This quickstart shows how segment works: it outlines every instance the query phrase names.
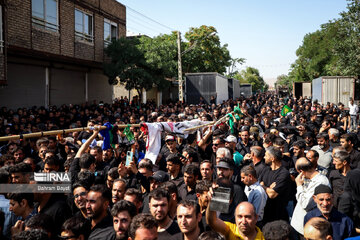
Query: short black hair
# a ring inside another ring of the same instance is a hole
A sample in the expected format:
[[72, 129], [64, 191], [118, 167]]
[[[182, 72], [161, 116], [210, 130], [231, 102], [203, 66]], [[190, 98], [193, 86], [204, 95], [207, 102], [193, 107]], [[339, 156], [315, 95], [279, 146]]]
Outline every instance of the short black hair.
[[22, 231], [12, 236], [12, 240], [49, 240], [49, 238], [47, 232], [41, 229], [29, 229], [31, 230], [23, 231]]
[[203, 232], [198, 238], [198, 240], [225, 240], [225, 238], [221, 235], [218, 233], [214, 231], [205, 231], [207, 232]]
[[139, 162], [138, 169], [143, 168], [144, 168], [150, 171], [153, 171], [153, 163], [150, 161], [142, 161], [140, 164]]
[[9, 170], [10, 174], [15, 173], [22, 173], [24, 176], [24, 174], [32, 172], [32, 169], [30, 165], [26, 163], [22, 162], [16, 164], [15, 165], [10, 167]]
[[198, 162], [198, 155], [196, 151], [190, 147], [188, 147], [184, 149], [183, 152], [187, 152], [189, 156], [190, 159], [190, 157], [193, 158], [193, 162]]
[[304, 140], [297, 140], [299, 141], [295, 141], [293, 144], [293, 147], [296, 146], [301, 149], [305, 149], [306, 148], [306, 144]]
[[136, 206], [131, 202], [125, 200], [121, 200], [117, 202], [113, 205], [113, 206], [111, 210], [111, 215], [114, 217], [118, 215], [118, 213], [122, 212], [123, 211], [127, 211], [132, 219], [137, 213]]
[[101, 193], [101, 195], [105, 200], [109, 201], [110, 204], [112, 197], [111, 191], [104, 185], [102, 184], [96, 184], [98, 185], [91, 186], [89, 191], [97, 192]]
[[133, 218], [129, 228], [129, 235], [133, 240], [135, 239], [136, 231], [136, 230], [140, 228], [153, 229], [155, 228], [157, 232], [157, 230], [158, 224], [154, 217], [150, 214], [144, 213], [142, 213], [137, 215]]
[[45, 164], [52, 166], [60, 166], [60, 162], [58, 158], [55, 156], [49, 156], [51, 157], [47, 157], [45, 160]]
[[90, 189], [90, 185], [89, 187], [86, 183], [78, 181], [76, 182], [72, 185], [72, 190], [74, 190], [79, 187], [83, 187], [84, 188], [88, 191]]
[[110, 169], [107, 174], [109, 176], [113, 179], [115, 179], [119, 178], [118, 168], [116, 167], [114, 167]]
[[326, 141], [329, 140], [329, 136], [328, 133], [324, 132], [319, 133], [316, 137], [316, 139], [324, 138]]
[[198, 166], [194, 164], [190, 164], [186, 165], [184, 169], [184, 173], [191, 174], [195, 175], [194, 176], [194, 177], [198, 176], [199, 178], [200, 174], [200, 170]]
[[212, 166], [209, 168], [214, 169], [213, 163], [209, 160], [205, 159], [206, 160], [201, 161], [200, 165], [201, 167], [201, 164], [206, 163], [208, 163]]
[[254, 167], [250, 165], [248, 165], [244, 166], [241, 170], [241, 173], [244, 173], [246, 176], [251, 175], [255, 178], [257, 178], [257, 174], [255, 169]]
[[290, 226], [286, 221], [282, 220], [278, 220], [276, 221], [270, 222], [265, 225], [262, 230], [265, 238], [267, 240], [284, 240], [289, 239], [291, 231], [291, 227]]
[[8, 183], [9, 181], [9, 172], [4, 169], [1, 169], [0, 167], [0, 184]]
[[54, 229], [54, 222], [52, 218], [48, 215], [46, 214], [41, 213], [34, 215], [29, 219], [25, 222], [25, 226], [31, 229], [42, 229], [46, 231], [46, 232], [50, 232], [53, 233]]
[[212, 185], [212, 183], [210, 181], [206, 180], [202, 180], [198, 182], [197, 183], [195, 188], [195, 192], [197, 193], [202, 194], [206, 191], [210, 191], [209, 190]]
[[125, 192], [124, 196], [125, 195], [135, 196], [136, 197], [136, 201], [141, 202], [143, 201], [143, 196], [140, 190], [135, 188], [128, 188]]
[[175, 183], [171, 181], [167, 181], [163, 183], [161, 183], [160, 187], [165, 189], [165, 190], [169, 192], [170, 195], [174, 193], [175, 193], [177, 197], [179, 197], [178, 190], [178, 189]]
[[80, 216], [75, 216], [68, 219], [64, 222], [62, 226], [61, 231], [70, 231], [77, 237], [81, 235], [82, 234], [86, 234], [86, 222], [84, 218]]
[[200, 207], [198, 203], [196, 201], [192, 200], [183, 200], [177, 205], [179, 206], [181, 205], [185, 207], [191, 207], [195, 209], [195, 213], [198, 214], [200, 213]]
[[91, 165], [91, 164], [95, 163], [95, 157], [88, 153], [83, 153], [85, 154], [82, 154], [79, 160], [79, 164], [80, 168], [89, 169]]
[[7, 196], [8, 199], [11, 199], [19, 203], [24, 199], [26, 200], [29, 206], [29, 207], [33, 207], [34, 199], [34, 194], [32, 193], [8, 193]]
[[155, 199], [157, 200], [162, 198], [166, 198], [168, 201], [168, 203], [170, 199], [170, 195], [169, 193], [166, 189], [162, 188], [157, 188], [153, 190], [152, 190], [149, 195], [149, 203], [153, 197]]
[[95, 176], [93, 172], [86, 170], [88, 171], [80, 171], [78, 174], [77, 178], [78, 182], [79, 182], [84, 185], [88, 188], [94, 184], [95, 180]]

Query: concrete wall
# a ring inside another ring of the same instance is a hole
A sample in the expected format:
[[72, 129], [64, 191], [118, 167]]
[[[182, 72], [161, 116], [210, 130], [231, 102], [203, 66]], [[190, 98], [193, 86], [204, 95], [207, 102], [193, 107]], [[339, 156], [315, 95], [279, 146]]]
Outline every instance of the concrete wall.
[[104, 75], [100, 73], [89, 73], [88, 76], [88, 101], [91, 102], [94, 100], [98, 101], [96, 102], [103, 101], [106, 103], [111, 103], [113, 99], [113, 86], [108, 83], [108, 78]]
[[17, 64], [8, 64], [8, 77], [7, 86], [0, 87], [0, 100], [1, 106], [6, 106], [10, 108], [26, 107], [39, 106], [45, 106], [45, 67], [41, 67], [25, 65]]
[[50, 105], [73, 104], [80, 104], [85, 102], [85, 73], [81, 72], [61, 69], [51, 69], [50, 74], [50, 90], [49, 94], [50, 98]]

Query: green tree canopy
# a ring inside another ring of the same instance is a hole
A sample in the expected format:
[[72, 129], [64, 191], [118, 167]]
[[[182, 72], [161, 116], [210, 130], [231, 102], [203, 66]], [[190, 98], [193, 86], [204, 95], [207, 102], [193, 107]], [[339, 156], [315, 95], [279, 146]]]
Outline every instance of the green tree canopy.
[[320, 76], [343, 75], [343, 76], [360, 75], [360, 5], [359, 0], [348, 0], [348, 4], [347, 11], [340, 13], [341, 17], [323, 24], [319, 30], [305, 35], [302, 44], [296, 51], [297, 59], [292, 65], [289, 74], [290, 81], [309, 81]]
[[219, 37], [217, 31], [214, 27], [202, 25], [198, 28], [191, 28], [185, 35], [186, 40], [188, 41], [185, 51], [186, 52], [183, 56], [183, 72], [217, 72], [223, 75], [226, 71], [226, 67], [229, 67], [231, 63], [231, 59], [230, 54], [227, 48], [228, 46], [227, 44], [221, 45]]
[[[125, 89], [136, 89], [140, 95], [143, 88], [147, 90], [151, 88], [154, 84], [161, 88], [168, 86], [169, 82], [163, 80], [167, 78], [177, 78], [178, 62], [177, 33], [173, 32], [174, 33], [161, 35], [151, 38], [144, 36], [137, 38], [130, 39], [122, 38], [114, 41], [106, 48], [105, 53], [110, 57], [111, 61], [104, 64], [104, 72], [109, 78], [109, 84], [115, 84], [119, 81], [125, 84]], [[232, 60], [226, 44], [221, 45], [219, 36], [215, 28], [210, 26], [202, 26], [198, 28], [191, 28], [185, 35], [186, 41], [181, 42], [183, 72], [217, 72], [224, 75], [226, 68], [230, 66]], [[241, 64], [245, 59], [239, 58], [234, 60]]]
[[260, 76], [259, 71], [258, 69], [251, 67], [247, 67], [246, 69], [241, 71], [240, 73], [235, 75], [234, 78], [239, 79], [240, 83], [248, 83], [252, 84], [252, 89], [254, 92], [257, 91], [267, 91], [268, 87], [269, 87], [268, 84], [265, 83], [264, 79]]
[[109, 63], [104, 63], [104, 72], [109, 78], [109, 84], [116, 84], [119, 82], [124, 83], [127, 90], [136, 89], [141, 98], [143, 89], [150, 90], [155, 85], [160, 86], [164, 86], [164, 76], [162, 69], [154, 68], [146, 62], [144, 54], [139, 47], [140, 41], [136, 38], [131, 39], [125, 38], [121, 38], [114, 41], [105, 49], [105, 52], [111, 59]]

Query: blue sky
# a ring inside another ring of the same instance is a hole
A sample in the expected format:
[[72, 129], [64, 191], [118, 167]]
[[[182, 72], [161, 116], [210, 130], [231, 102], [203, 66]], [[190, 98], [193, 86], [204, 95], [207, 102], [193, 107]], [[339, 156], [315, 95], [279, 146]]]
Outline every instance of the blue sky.
[[[246, 59], [246, 63], [238, 68], [241, 70], [248, 66], [256, 67], [267, 82], [272, 84], [277, 76], [288, 73], [290, 65], [296, 60], [296, 50], [302, 43], [304, 35], [320, 29], [320, 25], [339, 17], [339, 13], [346, 10], [347, 0], [224, 0], [181, 0], [117, 0], [129, 7], [127, 11], [127, 29], [132, 32], [146, 34], [150, 36], [155, 36], [161, 33], [167, 34], [174, 30], [180, 30], [184, 39], [184, 34], [191, 27], [198, 27], [202, 25], [214, 26], [217, 30], [222, 44], [228, 43], [228, 48], [232, 57], [241, 57]], [[142, 14], [162, 24], [162, 26], [146, 18]]]

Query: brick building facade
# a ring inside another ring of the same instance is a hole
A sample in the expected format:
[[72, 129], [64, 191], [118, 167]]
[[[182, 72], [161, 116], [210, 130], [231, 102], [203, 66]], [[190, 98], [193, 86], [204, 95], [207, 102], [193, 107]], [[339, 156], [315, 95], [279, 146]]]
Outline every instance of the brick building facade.
[[112, 101], [113, 88], [108, 84], [107, 79], [103, 74], [102, 65], [105, 57], [104, 49], [112, 38], [118, 38], [126, 35], [126, 7], [115, 0], [0, 0], [1, 11], [0, 64], [0, 105], [11, 107], [21, 107], [58, 105], [64, 103], [80, 104], [87, 101], [102, 100], [108, 102]]

